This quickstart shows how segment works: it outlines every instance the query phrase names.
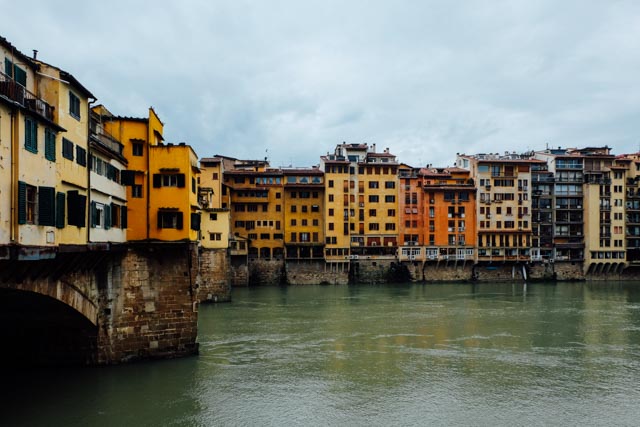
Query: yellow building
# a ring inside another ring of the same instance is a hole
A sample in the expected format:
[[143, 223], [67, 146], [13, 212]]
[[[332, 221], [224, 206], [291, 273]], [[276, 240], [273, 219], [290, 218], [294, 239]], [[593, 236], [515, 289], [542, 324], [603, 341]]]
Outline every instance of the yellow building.
[[526, 262], [530, 260], [530, 254], [532, 230], [531, 209], [531, 164], [539, 162], [526, 156], [506, 153], [504, 156], [495, 154], [459, 155], [456, 162], [458, 167], [469, 170], [477, 189], [477, 260], [488, 262], [508, 261], [513, 262]]
[[286, 168], [282, 169], [284, 180], [284, 237], [287, 261], [297, 260], [324, 259], [323, 251], [325, 243], [324, 232], [324, 173], [317, 168]]
[[235, 161], [233, 169], [224, 171], [224, 184], [229, 192], [229, 196], [231, 212], [231, 231], [234, 239], [239, 242], [244, 241], [248, 242], [248, 256], [253, 259], [282, 259], [284, 255], [284, 242], [283, 177], [282, 171], [275, 169], [271, 169], [266, 161]]
[[222, 185], [223, 177], [223, 163], [221, 158], [217, 157], [210, 158], [201, 158], [200, 163], [199, 202], [202, 209], [202, 216], [200, 240], [202, 247], [207, 248], [229, 248], [230, 223], [230, 216], [227, 201], [223, 209], [223, 198], [222, 194], [224, 186]]
[[348, 208], [349, 204], [349, 179], [350, 163], [342, 152], [321, 156], [320, 169], [324, 171], [325, 187], [325, 197], [324, 204], [325, 208], [324, 217], [325, 247], [325, 260], [332, 271], [344, 271], [348, 269], [350, 252], [350, 238]]
[[[64, 210], [60, 205], [57, 211], [58, 243], [63, 246], [70, 246], [70, 250], [79, 245], [87, 244], [89, 237], [87, 228], [94, 224], [87, 224], [87, 208], [89, 201], [89, 124], [90, 118], [89, 102], [96, 99], [74, 76], [54, 66], [38, 61], [39, 71], [38, 90], [46, 101], [55, 107], [55, 120], [65, 131], [56, 138], [55, 144], [58, 148], [56, 156], [56, 196], [58, 203], [66, 205]], [[101, 209], [100, 226], [105, 227], [105, 211]]]
[[335, 268], [342, 268], [338, 265], [346, 259], [363, 256], [370, 257], [395, 257], [398, 245], [398, 164], [395, 157], [386, 149], [381, 153], [376, 153], [375, 144], [370, 147], [366, 144], [348, 144], [344, 143], [337, 146], [334, 153], [321, 157], [321, 169], [325, 172], [326, 188], [326, 224], [327, 246], [325, 251], [327, 262], [336, 263]]
[[56, 237], [56, 207], [63, 204], [56, 204], [56, 143], [57, 133], [64, 130], [56, 123], [53, 107], [38, 95], [38, 65], [16, 49], [5, 38], [0, 38], [0, 62], [4, 67], [0, 75], [0, 259], [10, 257], [9, 246], [17, 245], [17, 259], [35, 259], [50, 258], [55, 255]]

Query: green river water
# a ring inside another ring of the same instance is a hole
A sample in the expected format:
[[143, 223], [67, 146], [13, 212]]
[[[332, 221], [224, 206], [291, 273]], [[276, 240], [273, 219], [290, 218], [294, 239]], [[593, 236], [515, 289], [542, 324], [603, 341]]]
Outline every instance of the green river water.
[[5, 376], [0, 405], [1, 425], [86, 426], [352, 425], [356, 426], [421, 425], [640, 425], [640, 283], [614, 284], [480, 284], [411, 284], [380, 286], [318, 286], [235, 289], [232, 303], [200, 306], [199, 318], [200, 355], [183, 359], [100, 368], [39, 370]]

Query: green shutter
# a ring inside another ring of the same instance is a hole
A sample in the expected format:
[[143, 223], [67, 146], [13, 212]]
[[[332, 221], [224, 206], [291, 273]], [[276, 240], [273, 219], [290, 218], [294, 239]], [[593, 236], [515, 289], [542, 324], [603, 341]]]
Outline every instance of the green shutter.
[[59, 191], [56, 195], [56, 227], [60, 229], [65, 227], [65, 193]]
[[127, 222], [128, 218], [127, 206], [122, 206], [121, 211], [121, 227], [122, 229], [126, 229], [128, 226]]
[[177, 212], [177, 224], [176, 228], [181, 230], [182, 228], [183, 230], [183, 213], [181, 212]]
[[91, 227], [95, 227], [97, 223], [97, 217], [98, 213], [97, 211], [96, 202], [91, 202], [90, 212], [91, 216]]
[[27, 186], [25, 182], [19, 181], [18, 184], [18, 224], [26, 224], [26, 188]]
[[104, 229], [107, 230], [111, 228], [111, 205], [107, 204], [105, 204], [103, 208], [104, 216]]
[[37, 153], [37, 123], [33, 119], [29, 117], [25, 117], [25, 149], [33, 153]]
[[13, 77], [13, 65], [11, 61], [7, 58], [5, 58], [5, 75], [6, 73], [9, 77]]
[[56, 157], [55, 148], [55, 141], [56, 137], [55, 133], [48, 129], [45, 132], [45, 158], [51, 161], [55, 161]]
[[52, 187], [38, 187], [38, 225], [53, 226], [55, 225], [55, 189]]
[[86, 218], [87, 196], [83, 195], [78, 195], [77, 198], [77, 203], [76, 203], [78, 210], [78, 223], [77, 225], [81, 227], [85, 227], [86, 225]]
[[26, 87], [27, 83], [27, 76], [26, 71], [22, 69], [16, 65], [14, 65], [14, 77], [15, 81], [25, 87]]
[[183, 174], [178, 174], [177, 177], [177, 183], [179, 188], [184, 188], [185, 186], [185, 175]]

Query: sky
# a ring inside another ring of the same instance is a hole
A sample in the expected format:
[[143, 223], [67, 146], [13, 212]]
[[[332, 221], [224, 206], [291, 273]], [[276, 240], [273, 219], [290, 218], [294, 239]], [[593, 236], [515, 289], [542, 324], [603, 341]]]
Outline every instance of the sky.
[[0, 0], [0, 33], [26, 55], [37, 49], [39, 58], [74, 75], [115, 115], [145, 117], [151, 105], [165, 124], [165, 141], [189, 143], [201, 158], [218, 154], [245, 159], [268, 159], [272, 166], [313, 166], [340, 142], [376, 144], [378, 152], [387, 147], [399, 160], [412, 166], [452, 166], [458, 153], [519, 152], [556, 147], [610, 146], [616, 154], [640, 151], [640, 1], [537, 0], [383, 1], [188, 0], [174, 1], [21, 1]]

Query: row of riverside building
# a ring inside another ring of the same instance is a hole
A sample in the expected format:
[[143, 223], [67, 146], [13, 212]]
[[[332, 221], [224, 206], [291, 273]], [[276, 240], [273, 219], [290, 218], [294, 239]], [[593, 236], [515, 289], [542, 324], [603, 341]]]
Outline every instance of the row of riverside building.
[[398, 160], [388, 149], [376, 150], [376, 145], [344, 143], [320, 158], [319, 165], [307, 168], [273, 167], [266, 160], [243, 160], [221, 155], [199, 159], [190, 145], [164, 142], [163, 124], [152, 107], [144, 118], [114, 115], [70, 73], [22, 53], [4, 38], [0, 38], [1, 67], [0, 78], [0, 260], [33, 260], [54, 258], [61, 252], [110, 250], [131, 242], [197, 242], [201, 248], [224, 252], [231, 265], [246, 265], [259, 260], [286, 263], [314, 263], [327, 272], [347, 273], [359, 259], [411, 264], [525, 265], [563, 263], [578, 265], [583, 274], [618, 273], [640, 261], [640, 191], [638, 187], [640, 159], [637, 154], [615, 156], [607, 146], [578, 149], [561, 148], [521, 153], [457, 154], [453, 167], [413, 167]]

